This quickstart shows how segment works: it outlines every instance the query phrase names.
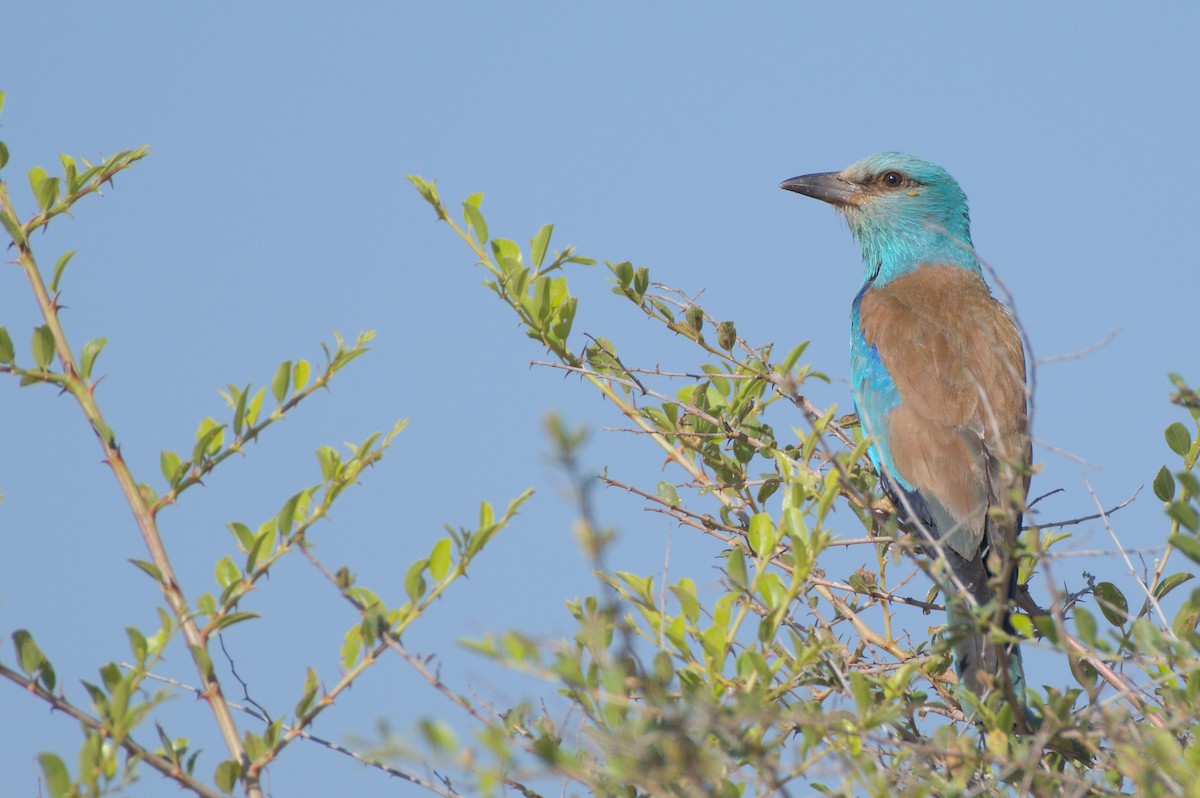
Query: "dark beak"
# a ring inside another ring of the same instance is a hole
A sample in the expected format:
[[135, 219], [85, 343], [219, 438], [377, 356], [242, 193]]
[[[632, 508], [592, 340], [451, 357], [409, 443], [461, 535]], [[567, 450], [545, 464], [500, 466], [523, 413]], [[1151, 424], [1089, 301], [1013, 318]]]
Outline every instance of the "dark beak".
[[840, 207], [857, 204], [861, 197], [861, 187], [842, 178], [838, 172], [829, 172], [805, 175], [792, 178], [780, 183], [780, 188], [808, 196]]

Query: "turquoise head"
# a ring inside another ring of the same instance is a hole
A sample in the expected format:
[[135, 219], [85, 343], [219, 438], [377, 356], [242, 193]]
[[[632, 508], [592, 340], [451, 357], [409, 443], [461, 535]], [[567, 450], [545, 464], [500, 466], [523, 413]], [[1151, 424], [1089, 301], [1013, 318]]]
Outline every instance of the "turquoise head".
[[805, 175], [784, 181], [779, 187], [831, 203], [843, 214], [861, 247], [868, 280], [881, 284], [914, 270], [923, 263], [951, 264], [978, 271], [980, 267], [971, 241], [969, 216], [966, 196], [954, 178], [942, 167], [903, 153], [885, 152], [862, 159], [840, 171]]

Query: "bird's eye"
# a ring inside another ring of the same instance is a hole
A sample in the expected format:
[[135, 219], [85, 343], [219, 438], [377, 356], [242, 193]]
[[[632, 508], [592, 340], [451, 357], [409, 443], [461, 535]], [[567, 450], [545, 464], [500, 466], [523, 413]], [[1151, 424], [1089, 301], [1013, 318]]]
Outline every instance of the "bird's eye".
[[903, 186], [906, 181], [904, 176], [902, 173], [894, 171], [889, 171], [882, 176], [881, 180], [884, 185], [890, 188], [897, 188]]

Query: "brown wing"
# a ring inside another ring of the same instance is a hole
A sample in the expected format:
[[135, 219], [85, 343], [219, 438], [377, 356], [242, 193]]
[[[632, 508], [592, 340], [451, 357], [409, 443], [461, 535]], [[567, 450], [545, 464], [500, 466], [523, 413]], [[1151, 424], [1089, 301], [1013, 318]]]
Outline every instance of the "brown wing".
[[[864, 293], [860, 308], [860, 324], [867, 343], [874, 346], [896, 385], [902, 401], [888, 417], [888, 444], [898, 474], [920, 492], [934, 516], [938, 536], [967, 560], [975, 557], [985, 532], [989, 508], [1002, 508], [1007, 522], [994, 532], [1007, 541], [1014, 531], [1027, 484], [1021, 464], [1029, 460], [1023, 348], [1011, 315], [991, 296], [981, 276], [953, 265], [924, 265], [915, 272]], [[1011, 489], [1020, 487], [1020, 495], [1013, 498]]]

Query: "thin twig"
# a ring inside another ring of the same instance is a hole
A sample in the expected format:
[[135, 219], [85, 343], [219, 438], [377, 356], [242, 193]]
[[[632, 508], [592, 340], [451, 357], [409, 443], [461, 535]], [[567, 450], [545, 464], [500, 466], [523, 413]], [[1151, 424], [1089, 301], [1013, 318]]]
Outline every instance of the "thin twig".
[[1160, 618], [1166, 633], [1173, 641], [1178, 641], [1170, 623], [1157, 600], [1148, 586], [1138, 575], [1134, 566], [1109, 521], [1108, 516], [1101, 505], [1087, 477], [1083, 475], [1084, 482], [1098, 509], [1105, 527], [1124, 560], [1132, 577], [1145, 593], [1148, 601]]
[[[324, 739], [301, 728], [283, 725], [282, 730], [292, 732], [297, 736], [352, 758], [364, 764], [382, 771], [392, 776], [418, 785], [448, 798], [453, 798], [461, 795], [451, 788], [444, 790], [434, 783], [415, 774], [400, 770], [372, 759], [332, 741]], [[241, 712], [265, 723], [271, 723], [269, 714], [256, 703], [251, 707], [227, 700], [226, 705], [233, 710]], [[145, 678], [164, 683], [199, 696], [202, 691], [194, 686], [170, 677], [146, 672]], [[126, 662], [120, 662], [120, 667], [131, 670], [135, 667]]]
[[1052, 453], [1079, 464], [1095, 470], [1099, 470], [1100, 465], [1037, 437], [1031, 437], [1031, 442], [1051, 452]]
[[1040, 358], [1035, 361], [1038, 366], [1066, 361], [1081, 359], [1109, 345], [1122, 332], [1121, 328], [1117, 326], [1102, 339], [1082, 349], [1073, 352]]
[[1099, 513], [1059, 522], [1039, 523], [1024, 525], [1021, 530], [1033, 528], [1043, 529], [1060, 528], [1098, 519], [1104, 518], [1126, 507], [1136, 500], [1143, 486], [1139, 486], [1130, 498], [1108, 510], [1101, 508]]
[[[1060, 552], [1044, 552], [1038, 555], [1039, 559], [1046, 559], [1050, 560], [1092, 557], [1113, 557], [1120, 556], [1122, 552], [1104, 549], [1082, 549], [1080, 550], [1071, 550]], [[1157, 554], [1162, 552], [1169, 548], [1165, 545], [1160, 546], [1125, 549], [1123, 551], [1134, 555]]]

